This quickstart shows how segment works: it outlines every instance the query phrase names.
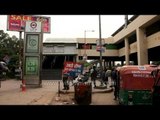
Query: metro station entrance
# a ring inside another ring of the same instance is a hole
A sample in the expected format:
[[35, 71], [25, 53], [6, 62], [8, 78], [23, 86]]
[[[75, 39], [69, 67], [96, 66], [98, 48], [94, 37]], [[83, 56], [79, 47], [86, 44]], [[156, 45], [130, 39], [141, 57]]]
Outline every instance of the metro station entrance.
[[74, 56], [72, 55], [44, 55], [43, 57], [42, 66], [42, 70], [41, 74], [42, 80], [61, 80], [62, 78], [62, 70], [64, 66], [63, 65], [64, 61], [74, 61], [73, 57], [74, 59]]

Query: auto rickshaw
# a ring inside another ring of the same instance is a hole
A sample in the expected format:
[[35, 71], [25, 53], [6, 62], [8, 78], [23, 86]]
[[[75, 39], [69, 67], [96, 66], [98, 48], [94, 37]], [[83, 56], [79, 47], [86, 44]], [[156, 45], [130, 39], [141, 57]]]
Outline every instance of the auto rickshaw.
[[156, 69], [152, 71], [151, 75], [152, 75], [154, 79], [154, 83], [152, 89], [152, 105], [157, 105], [155, 106], [160, 105], [160, 66], [156, 66], [158, 67]]
[[117, 70], [119, 82], [119, 92], [118, 96], [119, 104], [124, 105], [152, 105], [152, 88], [154, 83], [154, 79], [151, 73], [155, 68], [156, 70], [155, 66], [149, 65], [138, 66], [138, 65], [128, 65], [124, 66], [123, 66]]

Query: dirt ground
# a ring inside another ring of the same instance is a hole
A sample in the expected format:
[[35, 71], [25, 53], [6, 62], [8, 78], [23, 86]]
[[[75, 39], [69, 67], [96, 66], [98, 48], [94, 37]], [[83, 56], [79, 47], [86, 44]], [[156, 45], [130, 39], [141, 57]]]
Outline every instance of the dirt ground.
[[75, 105], [76, 103], [74, 99], [74, 93], [66, 93], [68, 92], [62, 93], [62, 91], [59, 95], [57, 92], [57, 94], [52, 101], [51, 105]]
[[[109, 92], [95, 93], [92, 93], [91, 98], [91, 103], [88, 105], [118, 105], [118, 101], [114, 100], [114, 98], [113, 91]], [[55, 94], [57, 95], [53, 98], [55, 99], [52, 99], [51, 105], [80, 105], [76, 103], [78, 102], [76, 102], [74, 93], [64, 92], [62, 94], [62, 92], [59, 94]]]

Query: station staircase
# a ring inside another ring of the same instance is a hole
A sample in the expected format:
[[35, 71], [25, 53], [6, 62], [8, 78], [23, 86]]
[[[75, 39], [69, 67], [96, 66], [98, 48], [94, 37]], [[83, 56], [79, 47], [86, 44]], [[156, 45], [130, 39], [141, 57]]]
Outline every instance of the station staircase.
[[62, 69], [43, 69], [41, 73], [41, 76], [42, 80], [62, 80]]

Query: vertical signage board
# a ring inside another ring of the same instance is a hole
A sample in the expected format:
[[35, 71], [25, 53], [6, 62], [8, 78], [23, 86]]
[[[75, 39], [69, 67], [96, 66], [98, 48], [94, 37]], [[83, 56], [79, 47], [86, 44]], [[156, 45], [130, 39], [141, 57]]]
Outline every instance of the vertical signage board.
[[42, 28], [40, 23], [39, 22], [35, 22], [30, 21], [26, 22], [24, 37], [24, 51], [23, 62], [24, 60], [23, 67], [23, 78], [25, 81], [26, 86], [41, 87], [42, 84], [41, 75], [40, 75], [42, 67], [42, 45], [43, 33], [41, 31]]

